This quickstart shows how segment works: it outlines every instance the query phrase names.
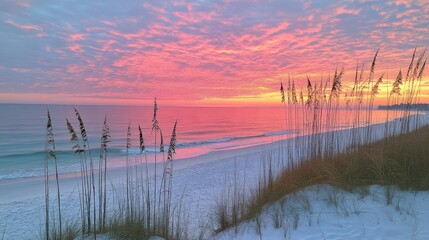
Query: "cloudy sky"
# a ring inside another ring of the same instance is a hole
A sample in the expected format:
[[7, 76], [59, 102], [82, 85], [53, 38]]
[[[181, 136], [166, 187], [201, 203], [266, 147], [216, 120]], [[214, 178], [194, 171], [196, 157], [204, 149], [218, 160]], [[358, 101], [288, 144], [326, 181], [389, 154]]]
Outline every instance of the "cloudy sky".
[[357, 62], [369, 65], [378, 47], [380, 51], [376, 67], [377, 74], [386, 73], [388, 78], [394, 78], [399, 70], [406, 68], [414, 49], [421, 51], [429, 45], [429, 4], [427, 0], [349, 0], [345, 1], [329, 0], [199, 0], [189, 1], [93, 0], [89, 1], [73, 0], [1, 0], [0, 5], [0, 102], [25, 102], [87, 104], [148, 104], [155, 97], [167, 104], [192, 105], [277, 104], [279, 83], [290, 75], [297, 83], [298, 87], [304, 86], [306, 75], [315, 80], [334, 74], [335, 68], [344, 67], [346, 71], [345, 80], [350, 79]]

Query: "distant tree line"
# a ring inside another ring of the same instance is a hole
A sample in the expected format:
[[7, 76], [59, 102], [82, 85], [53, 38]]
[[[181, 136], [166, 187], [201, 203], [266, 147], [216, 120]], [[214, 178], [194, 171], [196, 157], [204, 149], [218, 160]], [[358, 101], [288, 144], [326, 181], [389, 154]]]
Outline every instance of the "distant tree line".
[[378, 108], [380, 110], [416, 110], [425, 111], [429, 111], [429, 104], [420, 103], [412, 104], [406, 104], [400, 103], [402, 104], [389, 105], [391, 106], [383, 105], [379, 105]]

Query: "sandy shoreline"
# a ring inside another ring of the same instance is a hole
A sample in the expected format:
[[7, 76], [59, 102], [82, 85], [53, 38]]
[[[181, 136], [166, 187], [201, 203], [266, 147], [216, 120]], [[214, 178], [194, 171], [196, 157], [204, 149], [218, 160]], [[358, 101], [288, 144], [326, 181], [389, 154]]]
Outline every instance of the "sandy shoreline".
[[[233, 179], [237, 180], [247, 188], [252, 188], [256, 185], [262, 164], [266, 159], [271, 158], [274, 164], [280, 164], [281, 153], [280, 149], [284, 149], [288, 144], [292, 144], [292, 139], [279, 140], [270, 143], [243, 148], [212, 152], [199, 156], [175, 160], [174, 165], [175, 172], [173, 178], [173, 205], [181, 202], [189, 212], [189, 224], [191, 228], [197, 228], [202, 223], [210, 222], [210, 213], [221, 193], [228, 194]], [[44, 194], [43, 177], [38, 178], [28, 178], [13, 180], [0, 181], [0, 233], [6, 228], [5, 239], [34, 239], [43, 227], [44, 211]], [[79, 213], [79, 204], [77, 190], [79, 179], [71, 174], [62, 175], [60, 182], [65, 220], [77, 220]], [[108, 176], [113, 184], [124, 178], [124, 168], [117, 168], [108, 170]], [[384, 124], [375, 124], [373, 128], [373, 141], [380, 139], [383, 135]], [[338, 130], [338, 135], [342, 140], [343, 146], [347, 148], [349, 144], [347, 140], [351, 130]], [[111, 202], [119, 201], [113, 195], [122, 193], [119, 186], [114, 192], [109, 185], [109, 193]], [[420, 115], [420, 121], [423, 125], [428, 123], [429, 115]], [[54, 188], [54, 181], [49, 185]], [[399, 124], [397, 120], [392, 124]], [[111, 207], [116, 209], [116, 204]], [[322, 139], [325, 134], [321, 134]]]

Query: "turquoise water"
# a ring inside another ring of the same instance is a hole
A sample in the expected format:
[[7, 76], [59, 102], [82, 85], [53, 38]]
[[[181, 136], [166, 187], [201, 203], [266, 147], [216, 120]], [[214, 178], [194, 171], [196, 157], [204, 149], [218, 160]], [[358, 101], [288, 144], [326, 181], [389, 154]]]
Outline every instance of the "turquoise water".
[[[301, 126], [287, 126], [285, 119], [285, 113], [283, 108], [220, 108], [178, 107], [164, 106], [158, 104], [158, 117], [159, 125], [163, 132], [164, 140], [166, 146], [169, 142], [174, 122], [178, 120], [177, 131], [177, 151], [176, 159], [198, 156], [206, 153], [228, 149], [239, 148], [276, 141], [298, 134], [301, 130]], [[48, 108], [52, 117], [60, 172], [65, 173], [77, 172], [79, 168], [79, 160], [74, 154], [66, 126], [67, 117], [78, 131], [78, 124], [72, 106], [58, 105], [50, 105], [0, 104], [0, 111], [3, 115], [0, 119], [0, 180], [37, 176], [43, 175], [43, 162], [45, 158], [45, 130]], [[153, 114], [153, 108], [149, 106], [75, 106], [81, 114], [88, 133], [92, 156], [97, 159], [99, 155], [99, 149], [102, 126], [105, 116], [111, 129], [111, 141], [108, 148], [108, 167], [119, 167], [125, 164], [125, 149], [128, 123], [131, 127], [133, 146], [130, 151], [131, 156], [139, 154], [138, 123], [142, 126], [146, 147], [146, 154], [150, 157], [157, 149], [154, 145], [154, 134], [151, 129], [151, 122]], [[339, 114], [338, 126], [332, 126], [332, 129], [349, 127], [345, 112]], [[385, 111], [375, 111], [374, 117], [375, 121], [383, 121]]]

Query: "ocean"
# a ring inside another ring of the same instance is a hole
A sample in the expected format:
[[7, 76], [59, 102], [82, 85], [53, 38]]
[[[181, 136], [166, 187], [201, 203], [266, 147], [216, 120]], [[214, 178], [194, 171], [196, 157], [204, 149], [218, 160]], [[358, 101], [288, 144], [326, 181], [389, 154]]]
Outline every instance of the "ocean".
[[[302, 132], [302, 126], [291, 126], [285, 119], [285, 112], [283, 108], [241, 107], [175, 107], [158, 105], [157, 118], [164, 137], [164, 143], [167, 149], [174, 123], [177, 119], [177, 146], [175, 159], [195, 157], [212, 152], [238, 148], [242, 148], [276, 141], [298, 135]], [[0, 111], [2, 116], [0, 120], [0, 181], [13, 179], [43, 176], [43, 163], [46, 155], [45, 150], [47, 113], [49, 109], [52, 118], [59, 169], [60, 173], [73, 173], [79, 171], [79, 159], [74, 154], [73, 145], [70, 141], [70, 136], [66, 127], [66, 118], [70, 120], [76, 130], [79, 129], [73, 106], [63, 105], [0, 104]], [[136, 156], [140, 153], [139, 146], [138, 123], [142, 127], [146, 148], [146, 154], [151, 157], [159, 148], [159, 136], [157, 136], [158, 148], [154, 146], [155, 136], [152, 130], [153, 107], [149, 106], [75, 106], [80, 113], [87, 129], [92, 157], [98, 159], [101, 133], [103, 122], [106, 116], [110, 129], [111, 141], [108, 146], [108, 168], [125, 166], [127, 130], [129, 124], [132, 132], [132, 146], [129, 152], [129, 156]], [[346, 110], [339, 110], [337, 126], [331, 126], [332, 131], [351, 127], [348, 123]], [[386, 121], [386, 110], [373, 110], [373, 123]]]

